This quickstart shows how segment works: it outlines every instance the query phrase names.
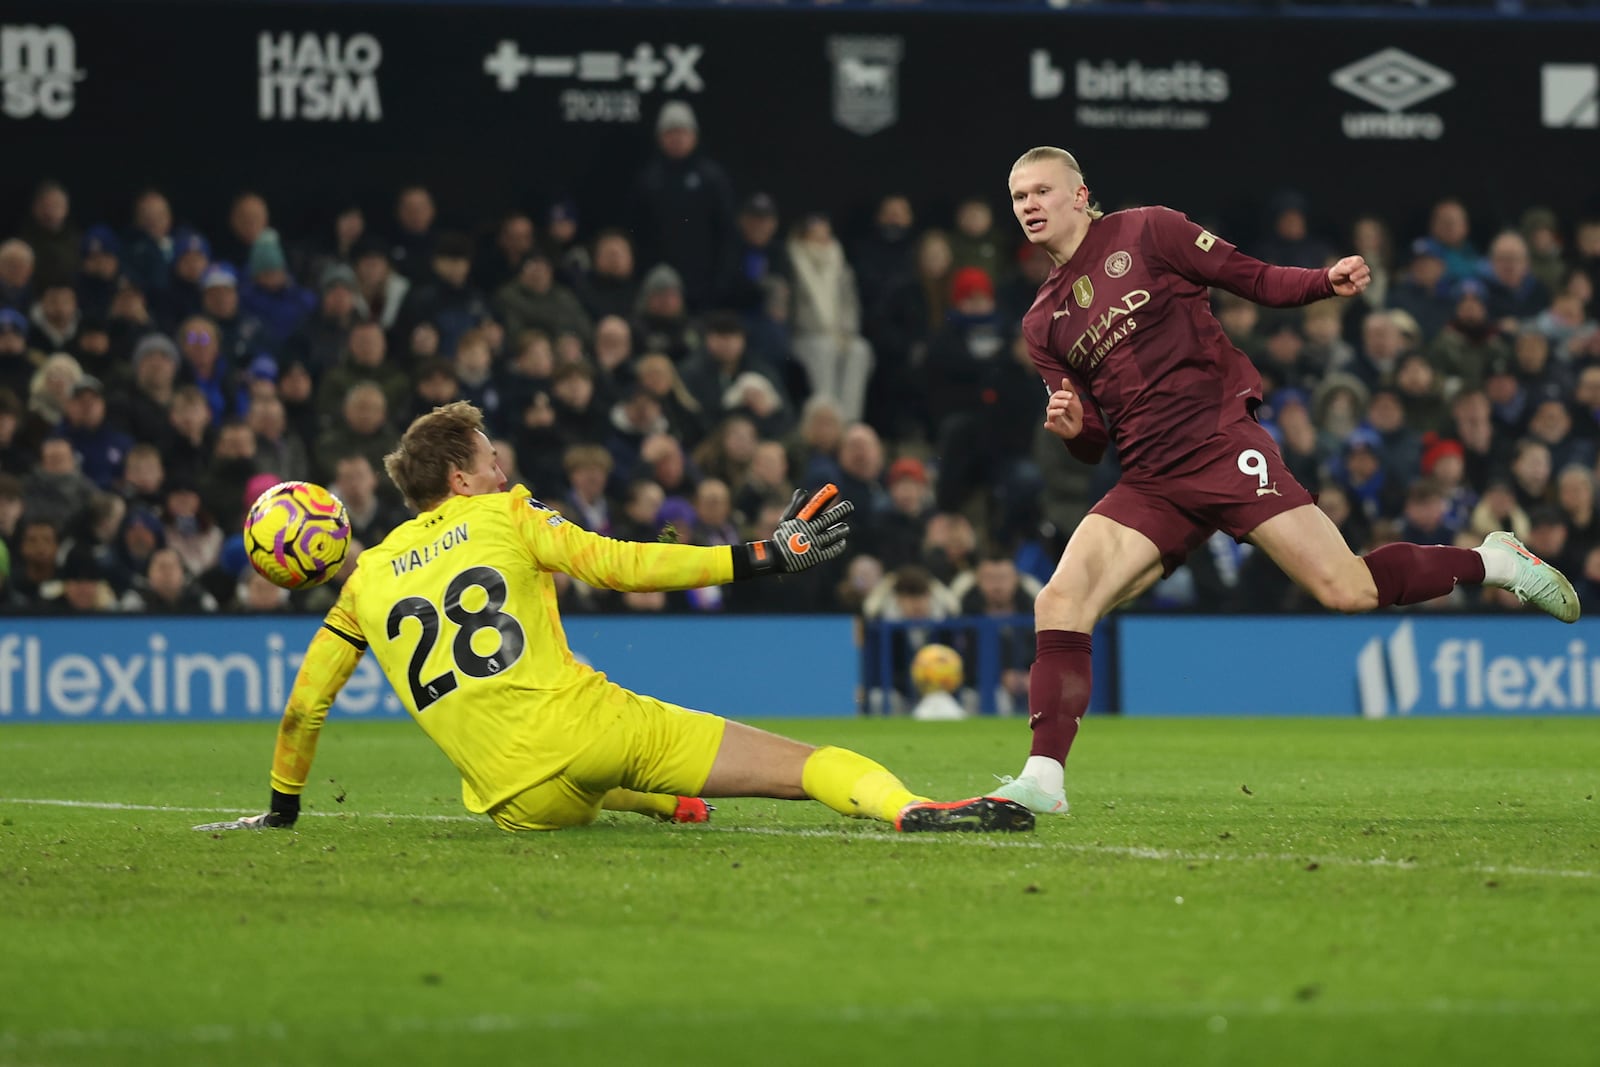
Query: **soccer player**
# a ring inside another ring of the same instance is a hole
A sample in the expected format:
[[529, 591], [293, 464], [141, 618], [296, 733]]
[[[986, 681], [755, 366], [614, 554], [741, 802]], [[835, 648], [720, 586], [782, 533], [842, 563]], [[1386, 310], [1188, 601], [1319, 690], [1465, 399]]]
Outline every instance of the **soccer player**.
[[753, 796], [817, 800], [845, 815], [884, 820], [902, 831], [1031, 830], [1035, 816], [1019, 803], [985, 798], [942, 804], [915, 795], [880, 764], [843, 748], [812, 746], [630, 692], [574, 660], [561, 625], [552, 571], [623, 592], [678, 590], [801, 570], [844, 553], [851, 507], [830, 484], [809, 499], [798, 491], [770, 540], [716, 547], [614, 541], [574, 526], [518, 486], [509, 492], [478, 408], [457, 401], [416, 419], [385, 462], [386, 470], [418, 515], [366, 550], [310, 645], [289, 697], [276, 741], [269, 812], [196, 829], [250, 829], [293, 826], [326, 714], [369, 645], [403, 705], [461, 773], [464, 805], [508, 830], [547, 830], [590, 823], [604, 807], [684, 822], [706, 821], [705, 797]]
[[1009, 183], [1014, 214], [1029, 242], [1046, 250], [1055, 266], [1023, 321], [1023, 333], [1049, 393], [1045, 424], [1080, 461], [1096, 464], [1113, 436], [1122, 466], [1120, 481], [1078, 526], [1036, 602], [1037, 653], [1030, 680], [1031, 751], [1022, 772], [990, 794], [1019, 801], [1038, 813], [1065, 813], [1064, 764], [1090, 699], [1091, 632], [1100, 619], [1171, 572], [1217, 529], [1255, 546], [1328, 609], [1349, 613], [1417, 603], [1448, 595], [1457, 583], [1499, 586], [1567, 623], [1579, 618], [1579, 602], [1569, 581], [1508, 533], [1491, 533], [1477, 549], [1391, 544], [1358, 558], [1284, 464], [1274, 440], [1254, 419], [1262, 394], [1260, 377], [1246, 357], [1231, 345], [1209, 307], [1208, 286], [1216, 286], [1263, 305], [1289, 307], [1364, 291], [1371, 273], [1361, 256], [1345, 257], [1326, 270], [1271, 266], [1242, 254], [1233, 245], [1165, 206], [1138, 208], [1104, 215], [1093, 205], [1078, 161], [1064, 149], [1040, 146], [1023, 154], [1010, 170]]

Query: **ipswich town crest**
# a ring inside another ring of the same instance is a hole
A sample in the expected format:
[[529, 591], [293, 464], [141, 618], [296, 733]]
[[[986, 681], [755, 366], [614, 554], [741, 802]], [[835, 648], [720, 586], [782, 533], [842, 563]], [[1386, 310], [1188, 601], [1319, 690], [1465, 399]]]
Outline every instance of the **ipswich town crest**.
[[898, 65], [903, 55], [903, 38], [896, 36], [867, 36], [845, 35], [828, 38], [828, 53], [833, 66], [833, 118], [841, 127], [863, 136], [871, 135], [892, 125], [898, 120]]

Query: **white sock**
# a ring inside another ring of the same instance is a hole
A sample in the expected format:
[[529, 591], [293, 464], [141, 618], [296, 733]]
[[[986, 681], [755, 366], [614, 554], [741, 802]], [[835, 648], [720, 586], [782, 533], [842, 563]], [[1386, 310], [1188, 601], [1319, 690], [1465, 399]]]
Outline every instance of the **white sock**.
[[1032, 779], [1044, 793], [1053, 795], [1062, 792], [1064, 788], [1064, 764], [1048, 756], [1030, 755], [1019, 777]]
[[1473, 549], [1483, 559], [1485, 570], [1484, 585], [1493, 587], [1510, 588], [1516, 578], [1516, 568], [1515, 561], [1509, 552], [1498, 550], [1487, 550], [1481, 546]]

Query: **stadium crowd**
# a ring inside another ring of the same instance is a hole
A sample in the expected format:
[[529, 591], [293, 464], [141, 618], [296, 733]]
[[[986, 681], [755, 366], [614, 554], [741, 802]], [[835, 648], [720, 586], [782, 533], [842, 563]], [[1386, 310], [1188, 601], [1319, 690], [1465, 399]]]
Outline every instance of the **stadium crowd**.
[[[0, 603], [4, 612], [324, 611], [338, 587], [287, 594], [252, 573], [239, 535], [247, 503], [274, 481], [307, 478], [329, 484], [349, 508], [357, 553], [407, 517], [381, 463], [413, 416], [460, 397], [484, 410], [508, 475], [585, 527], [621, 538], [724, 544], [770, 533], [793, 487], [835, 482], [857, 507], [848, 562], [778, 582], [674, 594], [617, 594], [564, 584], [564, 610], [642, 612], [859, 612], [893, 619], [1024, 612], [1078, 520], [1116, 478], [1115, 460], [1085, 468], [1040, 427], [1046, 396], [1017, 329], [1051, 263], [1020, 239], [1004, 205], [974, 195], [946, 219], [925, 220], [903, 195], [884, 195], [866, 232], [842, 235], [824, 214], [785, 217], [770, 195], [741, 188], [700, 146], [696, 116], [684, 102], [665, 104], [625, 215], [590, 221], [565, 201], [448, 230], [427, 187], [398, 189], [392, 219], [329, 203], [325, 227], [285, 233], [260, 191], [240, 190], [224, 220], [191, 220], [158, 189], [132, 190], [128, 220], [78, 220], [67, 184], [43, 180], [0, 251]], [[1361, 299], [1274, 312], [1218, 292], [1217, 317], [1266, 380], [1261, 418], [1279, 440], [1287, 462], [1358, 551], [1393, 540], [1476, 545], [1486, 531], [1509, 528], [1571, 575], [1588, 606], [1600, 601], [1600, 524], [1594, 503], [1600, 426], [1600, 329], [1593, 319], [1600, 219], [1562, 219], [1537, 205], [1507, 219], [1473, 220], [1459, 200], [1439, 200], [1423, 233], [1402, 233], [1376, 215], [1321, 234], [1303, 197], [1286, 192], [1273, 199], [1259, 234], [1230, 234], [1266, 262], [1317, 267], [1350, 250], [1366, 256], [1375, 280]], [[1312, 607], [1272, 566], [1220, 534], [1146, 598], [1149, 607], [1274, 611]], [[1503, 592], [1459, 590], [1445, 606], [1516, 606]], [[1174, 204], [1203, 219], [1207, 206]]]

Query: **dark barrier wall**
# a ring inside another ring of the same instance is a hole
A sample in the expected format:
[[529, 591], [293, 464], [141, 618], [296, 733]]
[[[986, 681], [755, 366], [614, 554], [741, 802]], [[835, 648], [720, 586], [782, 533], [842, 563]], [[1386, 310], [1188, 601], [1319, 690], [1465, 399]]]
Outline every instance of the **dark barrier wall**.
[[1245, 235], [1256, 230], [1264, 197], [1285, 185], [1309, 192], [1316, 216], [1344, 220], [1365, 209], [1416, 222], [1433, 198], [1456, 192], [1487, 222], [1508, 219], [1530, 202], [1547, 202], [1566, 217], [1599, 208], [1600, 138], [1596, 99], [1600, 24], [1143, 18], [1071, 13], [993, 15], [871, 12], [392, 7], [11, 3], [0, 16], [0, 201], [17, 207], [35, 179], [59, 174], [73, 185], [80, 218], [126, 221], [128, 190], [142, 181], [167, 187], [191, 222], [215, 226], [231, 193], [246, 184], [266, 191], [285, 223], [320, 218], [335, 197], [382, 210], [400, 182], [421, 179], [439, 192], [447, 218], [474, 222], [500, 208], [572, 196], [589, 222], [621, 221], [629, 181], [650, 149], [649, 126], [664, 99], [689, 99], [700, 115], [706, 152], [726, 164], [742, 191], [769, 188], [786, 213], [821, 206], [855, 219], [883, 192], [899, 188], [936, 213], [974, 190], [1001, 198], [1010, 161], [1036, 142], [1072, 147], [1104, 203], [1164, 201]]

